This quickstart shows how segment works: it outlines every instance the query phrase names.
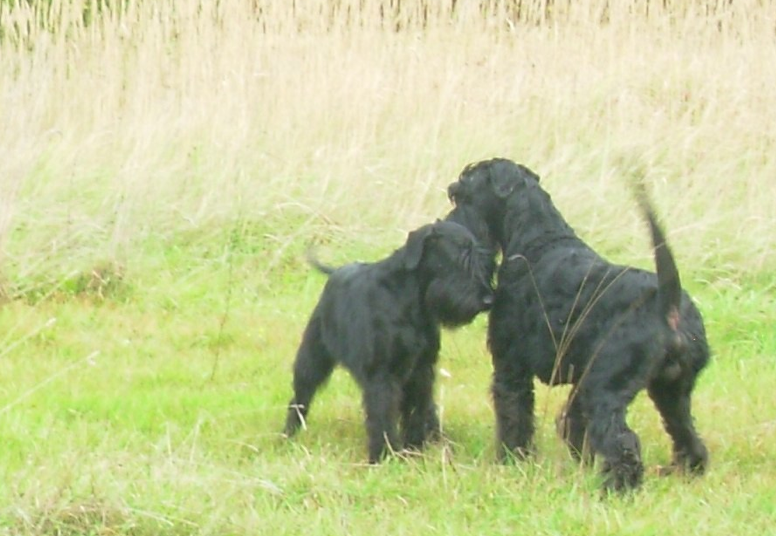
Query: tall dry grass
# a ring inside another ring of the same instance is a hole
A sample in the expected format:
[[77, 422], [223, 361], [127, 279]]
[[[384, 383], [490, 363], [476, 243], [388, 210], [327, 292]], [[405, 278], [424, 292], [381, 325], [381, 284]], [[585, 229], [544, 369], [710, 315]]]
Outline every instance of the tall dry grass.
[[579, 233], [619, 259], [648, 257], [646, 234], [627, 192], [627, 175], [646, 173], [685, 272], [732, 279], [769, 270], [776, 255], [774, 221], [776, 165], [776, 13], [768, 2], [506, 1], [441, 3], [374, 0], [128, 2], [115, 11], [97, 2], [53, 0], [49, 3], [0, 2], [0, 151], [0, 272], [11, 281], [64, 273], [107, 260], [142, 267], [143, 244], [171, 240], [183, 232], [207, 239], [235, 221], [250, 222], [270, 250], [324, 236], [356, 241], [366, 231], [377, 244], [396, 245], [406, 230], [447, 211], [444, 188], [467, 162], [500, 154], [534, 167]]

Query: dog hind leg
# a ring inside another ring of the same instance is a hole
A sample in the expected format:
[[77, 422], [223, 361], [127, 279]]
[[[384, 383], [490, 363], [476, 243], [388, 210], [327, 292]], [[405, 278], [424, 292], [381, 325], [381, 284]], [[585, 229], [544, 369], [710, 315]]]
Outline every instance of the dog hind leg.
[[305, 332], [294, 363], [293, 385], [294, 395], [288, 406], [285, 428], [284, 432], [287, 437], [293, 436], [302, 425], [309, 411], [312, 400], [317, 390], [330, 376], [336, 363], [322, 345], [317, 322], [312, 320]]
[[704, 472], [708, 462], [708, 454], [705, 446], [695, 430], [691, 413], [691, 398], [692, 382], [683, 377], [671, 382], [656, 380], [650, 383], [648, 390], [649, 395], [655, 404], [662, 417], [665, 429], [673, 441], [673, 463], [678, 468], [688, 470], [693, 473], [700, 474]]

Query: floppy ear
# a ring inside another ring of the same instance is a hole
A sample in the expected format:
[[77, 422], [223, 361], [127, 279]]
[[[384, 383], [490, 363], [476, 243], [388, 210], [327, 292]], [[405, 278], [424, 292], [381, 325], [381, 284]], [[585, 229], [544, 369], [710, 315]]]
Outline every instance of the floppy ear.
[[422, 258], [426, 240], [433, 234], [434, 230], [433, 226], [428, 225], [409, 233], [405, 248], [403, 262], [404, 268], [411, 271], [417, 269]]
[[518, 168], [525, 179], [529, 179], [534, 180], [538, 183], [540, 180], [540, 176], [530, 169], [528, 167], [518, 164]]

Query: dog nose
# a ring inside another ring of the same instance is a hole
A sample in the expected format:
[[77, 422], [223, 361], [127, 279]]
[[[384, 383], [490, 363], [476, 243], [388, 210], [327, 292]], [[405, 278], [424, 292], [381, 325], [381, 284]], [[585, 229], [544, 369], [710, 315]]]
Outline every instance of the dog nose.
[[458, 183], [453, 183], [448, 186], [447, 192], [448, 196], [448, 200], [451, 202], [454, 202], [458, 188]]
[[491, 294], [486, 294], [482, 299], [482, 303], [486, 310], [491, 308], [493, 304], [494, 300], [494, 296]]

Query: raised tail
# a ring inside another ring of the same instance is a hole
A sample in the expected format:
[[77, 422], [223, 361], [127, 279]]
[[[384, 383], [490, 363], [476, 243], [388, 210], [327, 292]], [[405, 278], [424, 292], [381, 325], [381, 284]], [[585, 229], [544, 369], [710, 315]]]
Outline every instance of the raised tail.
[[327, 275], [331, 275], [336, 269], [336, 268], [322, 263], [316, 258], [312, 249], [312, 247], [306, 251], [306, 258], [308, 263], [317, 270]]
[[643, 184], [639, 182], [635, 184], [635, 194], [643, 215], [649, 226], [652, 240], [658, 283], [658, 299], [661, 313], [672, 330], [677, 331], [680, 317], [679, 313], [682, 296], [682, 288], [679, 273], [672, 253], [667, 243], [663, 230], [658, 222], [657, 217], [647, 194]]

